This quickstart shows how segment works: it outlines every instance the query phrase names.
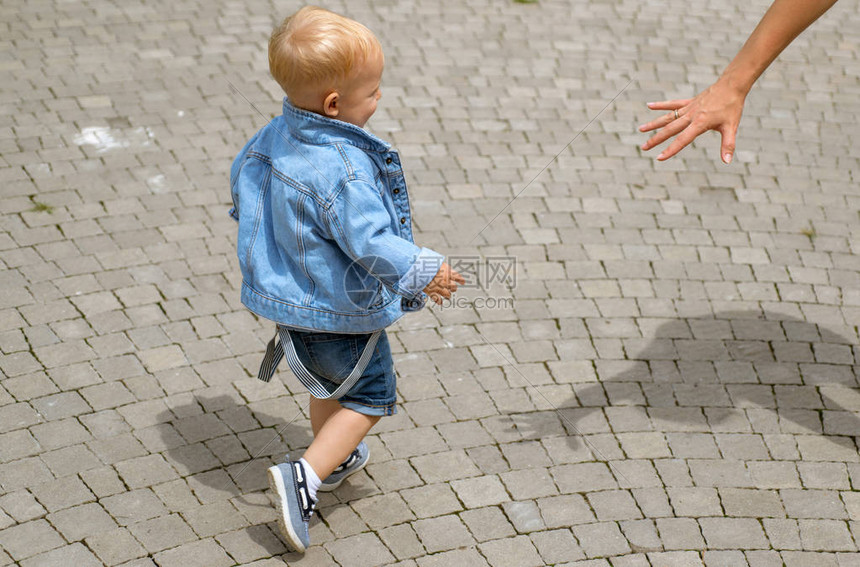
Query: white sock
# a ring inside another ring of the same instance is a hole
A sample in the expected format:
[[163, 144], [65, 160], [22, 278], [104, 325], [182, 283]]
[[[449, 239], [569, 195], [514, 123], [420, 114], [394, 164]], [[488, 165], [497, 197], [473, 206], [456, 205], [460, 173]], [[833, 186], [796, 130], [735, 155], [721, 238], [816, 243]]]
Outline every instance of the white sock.
[[300, 458], [300, 462], [303, 466], [305, 473], [310, 498], [314, 501], [317, 501], [316, 495], [322, 481], [308, 462], [304, 458]]

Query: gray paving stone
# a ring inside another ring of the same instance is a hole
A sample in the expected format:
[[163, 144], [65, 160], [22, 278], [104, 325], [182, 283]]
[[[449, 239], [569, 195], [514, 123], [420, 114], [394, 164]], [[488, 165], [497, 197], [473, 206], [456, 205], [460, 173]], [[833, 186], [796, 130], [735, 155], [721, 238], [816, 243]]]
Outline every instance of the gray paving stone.
[[583, 464], [566, 465], [558, 467], [554, 467], [550, 470], [561, 493], [572, 493], [610, 489], [615, 488], [617, 484], [607, 465], [602, 463], [581, 463]]
[[512, 471], [500, 474], [500, 478], [507, 490], [515, 500], [531, 499], [553, 495], [558, 493], [555, 484], [549, 474], [547, 469], [524, 469], [526, 470]]
[[460, 450], [415, 457], [409, 460], [416, 472], [428, 483], [440, 482], [479, 476], [480, 472], [466, 452]]
[[428, 519], [418, 520], [412, 524], [418, 536], [428, 553], [435, 553], [441, 551], [447, 551], [474, 544], [475, 541], [465, 526], [457, 516], [452, 515]]
[[[436, 483], [414, 488], [402, 490], [400, 495], [414, 515], [419, 518], [426, 518], [459, 512], [463, 507], [449, 483]], [[386, 509], [385, 515], [389, 514]]]
[[752, 481], [748, 471], [743, 461], [705, 460], [690, 460], [689, 464], [692, 477], [697, 485], [701, 486], [741, 488], [752, 487]]
[[621, 532], [617, 524], [612, 522], [589, 524], [574, 526], [572, 530], [587, 557], [598, 557], [614, 555], [623, 555], [631, 551], [626, 539]]
[[532, 566], [539, 567], [544, 564], [536, 549], [527, 536], [518, 536], [513, 538], [500, 539], [480, 544], [479, 549], [492, 566]]
[[42, 517], [46, 513], [45, 509], [33, 496], [29, 491], [21, 490], [3, 495], [0, 499], [0, 508], [14, 520], [12, 523], [23, 523], [30, 520]]
[[699, 523], [708, 546], [713, 549], [731, 549], [735, 548], [748, 549], [760, 549], [769, 547], [759, 522], [751, 519], [715, 518], [701, 518]]
[[[326, 518], [326, 526], [336, 537], [340, 538], [355, 535], [367, 531], [368, 527], [362, 519], [349, 507], [343, 507], [323, 508], [320, 505], [320, 515]], [[321, 526], [321, 523], [316, 523], [316, 526]]]
[[513, 536], [516, 532], [502, 511], [497, 507], [488, 507], [463, 511], [460, 515], [461, 520], [465, 523], [473, 537], [479, 542], [481, 542]]
[[838, 567], [837, 559], [835, 554], [822, 553], [818, 552], [810, 552], [791, 551], [787, 552], [782, 552], [782, 558], [785, 565], [792, 567], [812, 567], [812, 565], [826, 567]]
[[680, 487], [667, 489], [675, 514], [680, 517], [719, 516], [723, 511], [720, 504], [720, 499], [716, 490], [712, 488]]
[[[703, 563], [699, 553], [692, 551], [670, 551], [668, 552], [656, 552], [648, 554], [648, 557], [653, 564], [669, 567], [699, 567], [705, 565], [711, 565], [707, 563]], [[743, 565], [743, 563], [735, 563], [735, 565]]]
[[499, 478], [494, 476], [484, 476], [476, 478], [456, 480], [451, 482], [451, 486], [459, 498], [467, 508], [475, 508], [500, 504], [509, 500], [510, 498]]
[[375, 530], [409, 521], [416, 517], [399, 494], [390, 494], [364, 498], [353, 506], [356, 512], [369, 527]]
[[761, 518], [766, 517], [785, 517], [785, 511], [780, 501], [779, 495], [774, 491], [739, 489], [727, 489], [720, 489], [720, 497], [726, 515], [734, 517], [740, 516]]
[[656, 521], [656, 527], [660, 536], [664, 549], [669, 550], [700, 549], [705, 549], [705, 544], [701, 530], [697, 522], [691, 518], [658, 518]]
[[789, 519], [763, 519], [762, 524], [774, 550], [775, 549], [800, 550], [801, 546], [797, 521]]
[[63, 536], [69, 542], [79, 541], [89, 536], [112, 530], [117, 527], [116, 523], [102, 507], [95, 503], [90, 503], [79, 506], [62, 510], [48, 515], [47, 519]]
[[814, 489], [848, 489], [850, 484], [845, 463], [804, 463], [798, 463], [798, 470], [804, 487]]
[[179, 515], [168, 515], [155, 518], [131, 525], [128, 529], [132, 534], [144, 547], [150, 554], [196, 540], [196, 536]]
[[838, 492], [832, 491], [787, 489], [780, 492], [788, 518], [834, 519], [843, 519], [848, 516], [843, 503], [838, 496]]
[[[239, 563], [247, 563], [264, 561], [271, 556], [287, 551], [284, 543], [265, 525], [252, 525], [244, 529], [219, 535], [215, 539], [224, 550]], [[311, 552], [316, 551], [311, 547]]]
[[246, 522], [230, 502], [222, 501], [195, 507], [191, 509], [185, 509], [171, 502], [166, 502], [162, 495], [161, 500], [172, 510], [183, 510], [183, 517], [194, 532], [202, 538], [209, 537], [236, 530], [246, 526]]
[[98, 557], [105, 565], [115, 565], [146, 556], [147, 552], [133, 536], [123, 527], [94, 534], [86, 538], [86, 544]]
[[653, 520], [644, 519], [618, 522], [633, 551], [642, 552], [642, 553], [658, 551], [662, 549], [662, 544], [656, 529], [656, 525]]
[[802, 549], [813, 551], [856, 551], [856, 546], [845, 522], [834, 520], [799, 520], [799, 525]]
[[566, 529], [560, 529], [534, 533], [530, 537], [533, 544], [537, 550], [545, 564], [551, 564], [574, 561], [584, 559], [584, 554], [570, 531]]
[[385, 528], [379, 532], [379, 537], [397, 559], [403, 560], [422, 556], [424, 553], [424, 548], [420, 542], [415, 532], [410, 525], [406, 524]]
[[79, 478], [75, 476], [66, 476], [59, 479], [35, 486], [31, 489], [33, 494], [42, 506], [50, 512], [60, 510], [95, 500], [94, 496]]
[[415, 471], [407, 460], [393, 460], [382, 463], [370, 463], [366, 469], [371, 477], [384, 492], [422, 485], [422, 479]]
[[165, 507], [150, 489], [141, 489], [125, 492], [104, 498], [100, 502], [110, 514], [121, 526], [125, 526], [160, 516], [166, 513]]
[[544, 529], [544, 523], [538, 507], [536, 503], [532, 501], [512, 501], [503, 503], [503, 509], [518, 533], [530, 533], [539, 530]]
[[41, 458], [56, 477], [62, 477], [98, 468], [103, 464], [84, 444], [74, 446], [63, 448], [48, 452], [43, 452]]
[[94, 555], [80, 543], [74, 543], [74, 544], [42, 553], [32, 558], [26, 559], [21, 562], [21, 566], [34, 567], [38, 566], [51, 567], [60, 567], [70, 564], [79, 565], [83, 567], [97, 567], [101, 564]]
[[[616, 557], [611, 559], [612, 567], [643, 567], [650, 564], [647, 556], [640, 554], [630, 555]], [[593, 560], [591, 563], [596, 564]], [[584, 564], [588, 562], [580, 562]]]
[[236, 564], [214, 540], [206, 539], [185, 544], [159, 553], [154, 556], [155, 561], [161, 566], [179, 566], [193, 564], [203, 564], [217, 566], [227, 566]]
[[794, 463], [765, 461], [767, 462], [751, 462], [747, 464], [755, 484], [759, 488], [798, 488], [801, 486], [799, 476], [796, 467]]
[[65, 545], [63, 538], [58, 534], [46, 520], [41, 519], [15, 525], [0, 531], [0, 545], [14, 560], [19, 561], [57, 547]]
[[407, 458], [425, 455], [429, 453], [440, 452], [445, 451], [447, 448], [443, 440], [436, 430], [431, 428], [426, 427], [407, 431], [389, 433], [383, 434], [382, 438], [388, 449], [395, 458]]
[[629, 520], [642, 518], [642, 514], [636, 504], [635, 500], [629, 492], [621, 490], [610, 490], [588, 494], [586, 496], [599, 521], [616, 520]]
[[458, 549], [460, 550], [449, 551], [419, 558], [417, 561], [418, 567], [440, 567], [459, 564], [467, 565], [486, 566], [490, 565], [484, 557], [479, 553], [477, 549]]

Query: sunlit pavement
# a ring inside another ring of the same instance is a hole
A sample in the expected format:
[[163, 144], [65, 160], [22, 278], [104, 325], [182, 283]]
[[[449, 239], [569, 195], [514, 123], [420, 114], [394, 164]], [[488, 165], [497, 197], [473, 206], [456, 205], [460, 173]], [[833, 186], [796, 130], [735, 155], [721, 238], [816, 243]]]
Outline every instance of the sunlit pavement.
[[748, 99], [733, 165], [718, 162], [719, 136], [710, 134], [665, 164], [638, 150], [646, 101], [690, 96], [716, 79], [763, 13], [769, 2], [667, 2], [362, 1], [324, 4], [370, 26], [387, 52], [382, 101], [369, 127], [401, 150], [419, 242], [441, 252], [472, 277], [457, 301], [406, 317], [389, 331], [399, 377], [399, 410], [368, 437], [372, 463], [321, 502], [311, 528], [312, 546], [303, 557], [287, 551], [279, 536], [264, 470], [289, 452], [296, 458], [310, 441], [306, 394], [285, 367], [269, 385], [253, 378], [274, 326], [251, 315], [240, 305], [234, 222], [229, 218], [228, 166], [247, 138], [279, 111], [281, 95], [267, 73], [266, 42], [271, 27], [300, 4], [257, 1], [7, 1], [0, 7], [0, 446], [0, 566], [374, 566], [789, 567], [858, 567], [860, 529], [860, 393], [857, 381], [860, 304], [860, 35], [859, 1], [843, 0], [792, 45], [762, 78]]

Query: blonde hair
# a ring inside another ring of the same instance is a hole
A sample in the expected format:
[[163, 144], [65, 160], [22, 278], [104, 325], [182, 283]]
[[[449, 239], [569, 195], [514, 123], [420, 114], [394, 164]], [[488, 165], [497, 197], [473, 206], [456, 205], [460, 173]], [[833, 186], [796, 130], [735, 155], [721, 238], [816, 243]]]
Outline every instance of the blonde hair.
[[310, 88], [319, 89], [327, 88], [349, 78], [354, 69], [376, 53], [381, 53], [381, 47], [378, 40], [370, 30], [360, 23], [316, 6], [306, 6], [287, 18], [273, 31], [269, 41], [268, 51], [270, 72], [290, 99]]

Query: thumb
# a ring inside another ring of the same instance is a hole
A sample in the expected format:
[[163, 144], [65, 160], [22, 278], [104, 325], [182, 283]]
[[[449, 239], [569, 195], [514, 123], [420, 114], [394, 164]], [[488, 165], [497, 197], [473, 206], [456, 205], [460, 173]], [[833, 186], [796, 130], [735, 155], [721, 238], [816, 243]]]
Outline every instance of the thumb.
[[729, 126], [721, 131], [721, 156], [724, 163], [727, 164], [731, 163], [733, 157], [735, 152], [735, 146], [737, 127], [733, 127]]

